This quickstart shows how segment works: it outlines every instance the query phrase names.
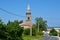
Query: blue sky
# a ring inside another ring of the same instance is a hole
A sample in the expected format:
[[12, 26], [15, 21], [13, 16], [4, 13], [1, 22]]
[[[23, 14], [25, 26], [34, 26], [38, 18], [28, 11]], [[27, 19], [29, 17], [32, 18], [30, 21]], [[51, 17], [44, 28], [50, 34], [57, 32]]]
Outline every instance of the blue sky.
[[[0, 0], [0, 8], [2, 8], [8, 11], [16, 14], [20, 16], [18, 16], [10, 15], [5, 12], [1, 10], [0, 11], [0, 16], [5, 23], [9, 20], [13, 21], [14, 20], [24, 20], [25, 22], [25, 18], [26, 14], [25, 16], [27, 8], [28, 4], [30, 4], [31, 9], [31, 13], [33, 17], [35, 17], [31, 19], [33, 19], [33, 22], [35, 22], [35, 19], [34, 18], [39, 17], [41, 17], [45, 20], [47, 20], [47, 23], [49, 27], [60, 26], [60, 0]], [[25, 17], [20, 17], [23, 16]]]

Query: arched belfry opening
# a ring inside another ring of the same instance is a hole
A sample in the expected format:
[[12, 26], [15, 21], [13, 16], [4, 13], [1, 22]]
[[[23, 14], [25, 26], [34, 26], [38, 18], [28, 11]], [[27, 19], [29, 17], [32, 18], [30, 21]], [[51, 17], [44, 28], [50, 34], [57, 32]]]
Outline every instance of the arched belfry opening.
[[31, 23], [32, 18], [31, 15], [30, 5], [28, 4], [26, 15], [26, 21], [27, 23]]

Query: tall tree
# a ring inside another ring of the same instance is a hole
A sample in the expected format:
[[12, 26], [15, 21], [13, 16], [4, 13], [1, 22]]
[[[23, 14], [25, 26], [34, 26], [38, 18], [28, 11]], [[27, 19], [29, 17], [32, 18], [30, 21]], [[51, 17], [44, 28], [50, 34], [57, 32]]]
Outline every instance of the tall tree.
[[47, 21], [45, 19], [44, 21], [42, 17], [39, 17], [38, 19], [38, 17], [34, 20], [36, 20], [36, 28], [37, 26], [39, 30], [42, 31], [46, 31], [47, 30], [46, 25], [47, 27]]

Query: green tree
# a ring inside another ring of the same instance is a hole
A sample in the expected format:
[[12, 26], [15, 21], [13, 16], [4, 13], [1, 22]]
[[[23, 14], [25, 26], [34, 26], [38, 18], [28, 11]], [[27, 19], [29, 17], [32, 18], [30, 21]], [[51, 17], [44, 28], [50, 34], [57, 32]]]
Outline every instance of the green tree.
[[32, 26], [34, 30], [35, 33], [33, 34], [38, 35], [43, 35], [42, 31], [37, 32], [36, 24], [32, 24], [34, 25]]
[[[47, 21], [46, 20], [43, 20], [43, 18], [42, 17], [39, 17], [39, 18], [37, 17], [35, 20], [36, 20], [36, 26], [38, 28], [38, 26], [39, 26], [39, 29], [40, 31], [46, 31], [48, 29], [46, 27], [47, 26]], [[39, 25], [38, 25], [39, 24]]]
[[53, 28], [50, 32], [50, 35], [55, 36], [59, 35], [58, 34], [58, 32], [54, 29]]
[[[28, 29], [24, 29], [24, 35], [30, 35], [30, 28], [26, 28]], [[32, 29], [32, 36], [35, 36], [36, 35], [36, 31], [33, 27]]]
[[6, 40], [7, 38], [7, 31], [5, 23], [4, 25], [1, 19], [0, 20], [0, 40]]
[[17, 20], [13, 21], [15, 22], [8, 21], [7, 25], [3, 23], [1, 19], [0, 20], [0, 40], [24, 40], [22, 39], [23, 27], [22, 29], [19, 25], [20, 22]]
[[30, 35], [30, 28], [24, 29], [24, 33], [23, 31], [24, 35]]
[[22, 29], [19, 25], [19, 21], [17, 20], [13, 21], [15, 22], [10, 22], [10, 20], [7, 24], [7, 28], [9, 35], [8, 33], [8, 38], [6, 39], [11, 40], [22, 40], [22, 39], [23, 27]]
[[23, 20], [21, 20], [20, 19], [19, 24], [23, 23]]

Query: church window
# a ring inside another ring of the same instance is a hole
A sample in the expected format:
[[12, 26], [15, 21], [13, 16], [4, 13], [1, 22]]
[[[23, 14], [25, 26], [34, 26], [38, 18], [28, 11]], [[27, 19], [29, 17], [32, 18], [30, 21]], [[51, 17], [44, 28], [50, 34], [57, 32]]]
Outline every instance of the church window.
[[28, 20], [30, 20], [30, 17], [28, 17]]

